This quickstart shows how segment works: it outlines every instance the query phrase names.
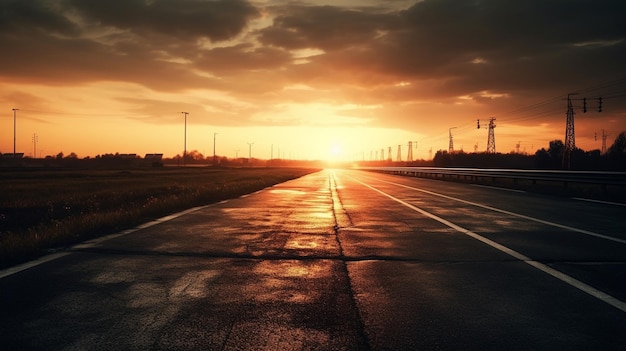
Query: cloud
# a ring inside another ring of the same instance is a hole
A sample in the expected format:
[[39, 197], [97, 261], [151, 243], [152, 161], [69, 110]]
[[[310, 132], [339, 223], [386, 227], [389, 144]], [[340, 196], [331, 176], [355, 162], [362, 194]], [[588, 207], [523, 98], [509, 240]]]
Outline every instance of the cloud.
[[242, 32], [250, 20], [260, 15], [258, 10], [246, 0], [214, 0], [210, 1], [194, 0], [109, 0], [105, 1], [95, 0], [67, 0], [63, 3], [71, 10], [75, 10], [87, 20], [100, 22], [100, 24], [134, 32], [146, 34], [155, 33], [175, 37], [181, 40], [193, 40], [206, 37], [214, 41], [228, 40]]
[[[591, 1], [528, 0], [522, 1], [478, 0], [424, 0], [399, 8], [405, 1], [329, 1], [159, 0], [52, 0], [18, 1], [2, 0], [0, 4], [0, 45], [8, 49], [0, 58], [0, 76], [4, 81], [55, 86], [72, 86], [100, 82], [129, 82], [161, 93], [200, 91], [222, 94], [219, 98], [192, 101], [199, 111], [217, 112], [228, 116], [215, 121], [227, 125], [241, 125], [259, 122], [258, 114], [272, 113], [280, 104], [381, 106], [375, 110], [362, 113], [373, 125], [403, 127], [417, 115], [433, 115], [438, 110], [448, 115], [475, 113], [490, 107], [505, 111], [512, 103], [525, 104], [624, 76], [623, 60], [626, 55], [626, 27], [622, 24], [622, 0]], [[134, 100], [145, 112], [157, 110], [143, 106], [151, 103], [162, 108], [157, 99]]]
[[54, 85], [69, 85], [100, 81], [126, 81], [140, 84], [159, 90], [176, 90], [211, 86], [220, 87], [219, 81], [197, 74], [188, 63], [202, 56], [203, 51], [197, 42], [202, 38], [218, 41], [230, 39], [241, 33], [249, 21], [258, 15], [257, 9], [245, 1], [232, 0], [220, 1], [40, 1], [31, 2], [7, 1], [0, 4], [1, 27], [5, 30], [0, 34], [0, 45], [11, 48], [11, 54], [0, 56], [0, 76], [16, 81], [28, 83], [35, 82]]
[[389, 15], [330, 6], [288, 6], [279, 10], [272, 26], [261, 30], [259, 40], [264, 44], [273, 45], [290, 49], [318, 48], [327, 51], [332, 51], [355, 46], [366, 46], [382, 32], [394, 27], [394, 15]]

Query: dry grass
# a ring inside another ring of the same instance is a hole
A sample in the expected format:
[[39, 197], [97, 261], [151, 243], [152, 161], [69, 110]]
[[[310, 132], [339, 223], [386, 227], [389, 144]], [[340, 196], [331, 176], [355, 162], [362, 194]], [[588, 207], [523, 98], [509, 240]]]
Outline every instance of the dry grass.
[[164, 168], [158, 169], [125, 171], [97, 170], [0, 170], [0, 261], [0, 266], [6, 266], [37, 257], [52, 249], [69, 245], [97, 236], [119, 231], [180, 210], [246, 194], [315, 171], [311, 169], [281, 168], [222, 169], [200, 168]]

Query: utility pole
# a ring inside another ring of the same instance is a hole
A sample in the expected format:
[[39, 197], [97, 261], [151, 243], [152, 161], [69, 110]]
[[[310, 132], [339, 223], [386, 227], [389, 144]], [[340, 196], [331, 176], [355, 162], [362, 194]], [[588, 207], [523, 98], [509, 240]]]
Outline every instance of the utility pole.
[[254, 145], [254, 143], [247, 142], [249, 143], [247, 143], [249, 146], [249, 158], [250, 162], [252, 158], [251, 155], [252, 145]]
[[452, 133], [451, 130], [456, 128], [458, 127], [450, 127], [449, 130], [449, 153], [452, 154], [454, 150], [453, 139]]
[[187, 152], [186, 143], [186, 138], [187, 132], [186, 134], [187, 128], [187, 115], [190, 113], [186, 112], [182, 112], [180, 113], [184, 115], [184, 146], [183, 161], [183, 165], [187, 164], [186, 163], [186, 150]]
[[13, 158], [17, 157], [16, 156], [16, 111], [20, 109], [14, 108], [13, 107], [14, 117], [14, 133], [13, 154]]
[[412, 162], [413, 160], [413, 150], [412, 141], [410, 141], [409, 140], [408, 145], [407, 162]]
[[219, 133], [212, 133], [214, 134], [213, 143], [213, 166], [215, 166], [217, 165], [216, 158], [216, 135]]
[[33, 154], [33, 158], [37, 158], [36, 147], [36, 145], [38, 141], [38, 136], [34, 133], [32, 138], [34, 151]]

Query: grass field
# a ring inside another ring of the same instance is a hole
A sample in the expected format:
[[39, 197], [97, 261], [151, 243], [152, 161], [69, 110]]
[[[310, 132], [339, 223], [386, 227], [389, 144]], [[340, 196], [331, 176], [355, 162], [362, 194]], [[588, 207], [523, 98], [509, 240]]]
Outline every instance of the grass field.
[[181, 210], [239, 196], [316, 171], [312, 169], [286, 168], [264, 168], [216, 169], [204, 167], [192, 168], [167, 167], [158, 169], [116, 170], [52, 170], [38, 169], [22, 170], [0, 169], [0, 267], [8, 266], [34, 258], [61, 247], [65, 247], [90, 238], [119, 231]]

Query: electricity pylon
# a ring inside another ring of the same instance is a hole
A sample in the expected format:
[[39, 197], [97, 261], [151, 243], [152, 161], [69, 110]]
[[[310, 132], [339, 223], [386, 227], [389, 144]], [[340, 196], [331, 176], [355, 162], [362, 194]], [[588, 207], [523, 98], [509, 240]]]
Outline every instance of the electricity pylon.
[[[496, 153], [495, 136], [495, 126], [496, 128], [495, 122], [496, 118], [492, 116], [489, 120], [488, 131], [488, 137], [486, 153]], [[480, 119], [478, 119], [477, 122], [477, 129], [480, 129], [481, 127], [480, 123]]]
[[496, 118], [495, 117], [491, 117], [489, 123], [488, 130], [488, 137], [487, 148], [486, 153], [491, 153], [495, 154], [496, 152], [495, 137], [495, 131], [494, 131], [496, 126], [495, 123]]
[[[602, 145], [601, 154], [606, 154], [606, 141], [610, 133], [606, 132], [603, 128], [602, 130]], [[597, 133], [594, 138], [597, 140]]]
[[575, 149], [575, 140], [574, 117], [575, 113], [574, 112], [571, 96], [577, 93], [570, 93], [567, 97], [566, 127], [564, 148], [563, 155], [563, 161], [562, 163], [563, 167], [569, 169], [571, 164], [570, 155], [571, 155], [571, 151]]
[[412, 162], [413, 160], [413, 150], [412, 141], [410, 141], [409, 140], [408, 145], [407, 162]]
[[449, 128], [449, 153], [452, 154], [454, 150], [453, 139], [452, 133], [451, 130], [456, 128], [458, 127], [453, 127]]

